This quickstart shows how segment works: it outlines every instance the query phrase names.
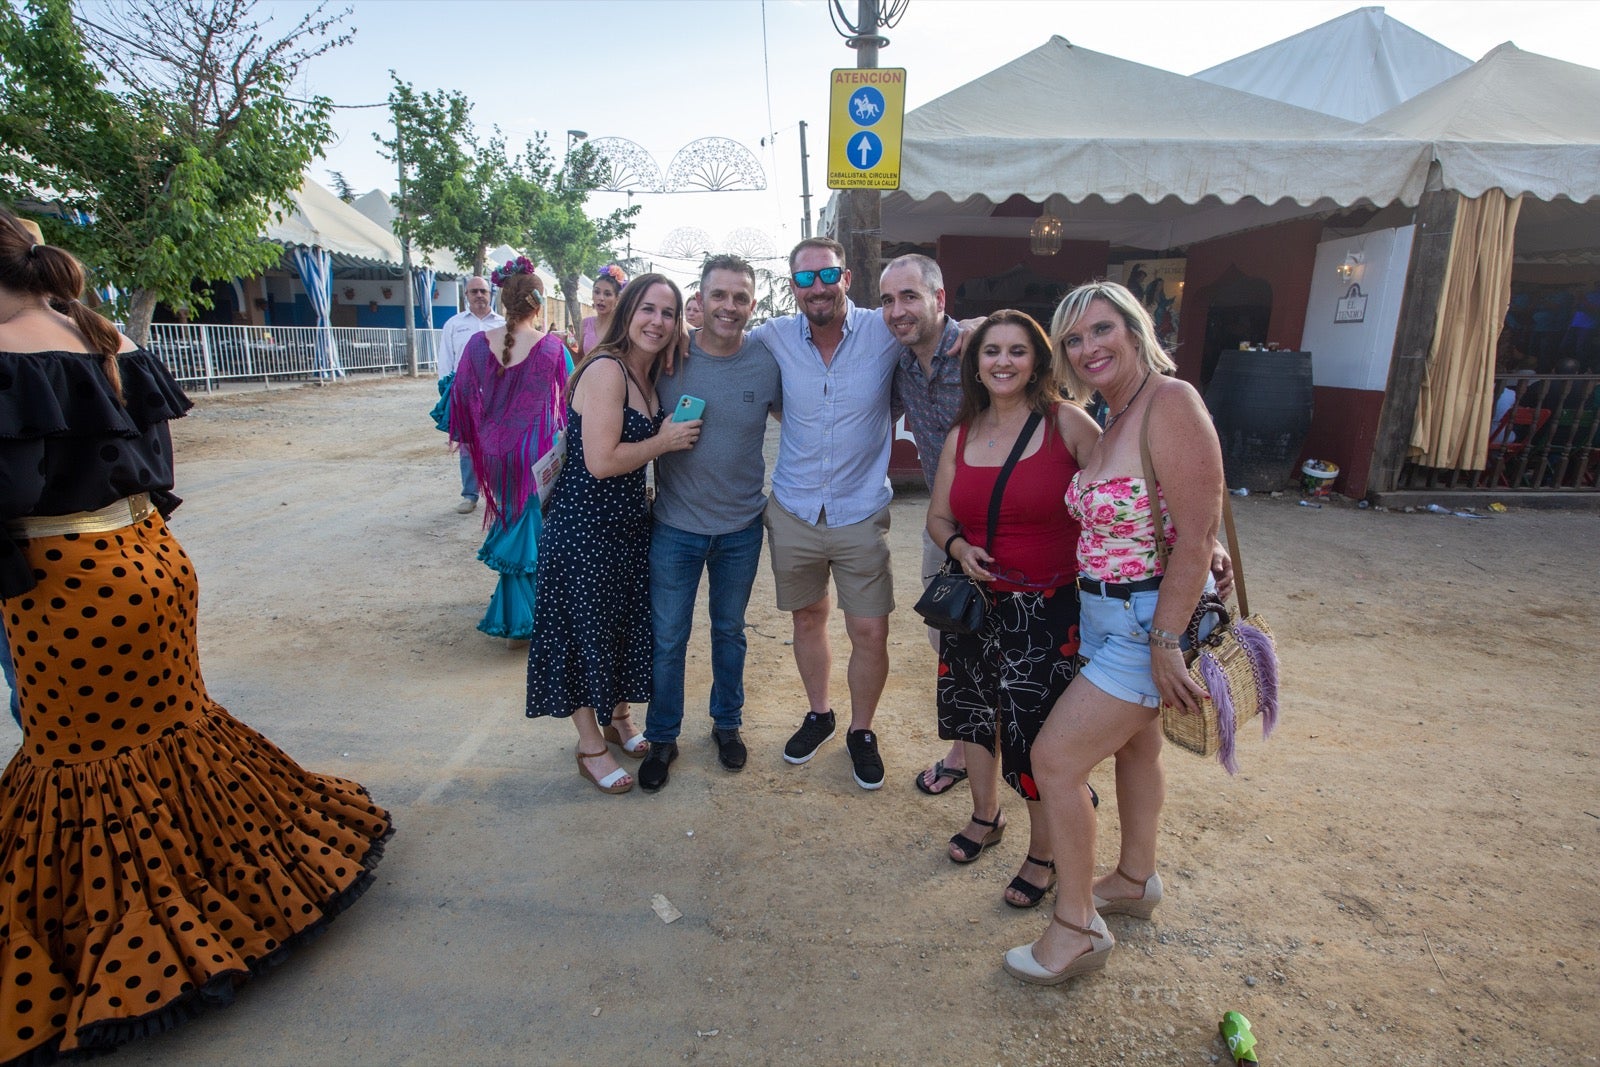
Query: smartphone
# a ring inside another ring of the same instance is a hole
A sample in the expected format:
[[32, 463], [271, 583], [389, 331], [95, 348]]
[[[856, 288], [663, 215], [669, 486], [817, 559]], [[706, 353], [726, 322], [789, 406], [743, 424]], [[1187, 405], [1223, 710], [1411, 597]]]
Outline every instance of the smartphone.
[[680, 399], [672, 417], [673, 421], [684, 422], [703, 418], [706, 400], [685, 394]]

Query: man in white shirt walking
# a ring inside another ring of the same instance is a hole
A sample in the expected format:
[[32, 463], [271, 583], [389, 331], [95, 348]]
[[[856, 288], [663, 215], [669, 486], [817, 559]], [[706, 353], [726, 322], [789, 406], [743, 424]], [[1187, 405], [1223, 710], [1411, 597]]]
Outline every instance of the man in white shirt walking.
[[[483, 277], [474, 276], [468, 279], [466, 289], [468, 308], [452, 317], [442, 327], [437, 356], [438, 377], [443, 380], [454, 376], [466, 344], [474, 334], [505, 325], [505, 319], [491, 309], [490, 283]], [[455, 510], [465, 515], [474, 511], [478, 502], [478, 484], [467, 452], [463, 449], [459, 456], [461, 479], [461, 499]]]

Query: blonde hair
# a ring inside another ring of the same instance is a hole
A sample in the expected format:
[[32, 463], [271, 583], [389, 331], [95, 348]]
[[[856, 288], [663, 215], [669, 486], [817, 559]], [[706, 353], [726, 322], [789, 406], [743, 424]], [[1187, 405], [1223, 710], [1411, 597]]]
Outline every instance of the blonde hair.
[[1055, 362], [1067, 395], [1075, 399], [1085, 399], [1093, 390], [1078, 375], [1065, 351], [1065, 337], [1083, 317], [1094, 300], [1104, 300], [1120, 315], [1128, 332], [1133, 336], [1141, 359], [1147, 368], [1159, 374], [1165, 374], [1176, 369], [1176, 365], [1160, 342], [1150, 313], [1126, 287], [1115, 282], [1099, 281], [1079, 286], [1068, 293], [1059, 304], [1051, 320], [1050, 341], [1053, 350], [1060, 358]]

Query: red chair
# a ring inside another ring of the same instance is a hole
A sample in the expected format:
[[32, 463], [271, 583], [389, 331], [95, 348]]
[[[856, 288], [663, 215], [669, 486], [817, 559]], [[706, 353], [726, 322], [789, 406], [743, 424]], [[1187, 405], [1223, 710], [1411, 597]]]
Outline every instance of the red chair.
[[[1551, 409], [1518, 406], [1511, 409], [1499, 422], [1491, 433], [1486, 462], [1486, 482], [1491, 481], [1500, 487], [1509, 488], [1521, 482], [1529, 463], [1528, 446], [1539, 434], [1551, 417]], [[1514, 463], [1514, 473], [1507, 470]]]

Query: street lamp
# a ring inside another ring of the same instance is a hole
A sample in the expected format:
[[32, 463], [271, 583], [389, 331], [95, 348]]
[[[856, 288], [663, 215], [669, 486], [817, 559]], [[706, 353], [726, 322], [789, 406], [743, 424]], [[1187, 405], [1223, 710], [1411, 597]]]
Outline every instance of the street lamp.
[[588, 135], [586, 131], [572, 129], [566, 130], [567, 138], [567, 154], [571, 153], [575, 145], [588, 139]]

